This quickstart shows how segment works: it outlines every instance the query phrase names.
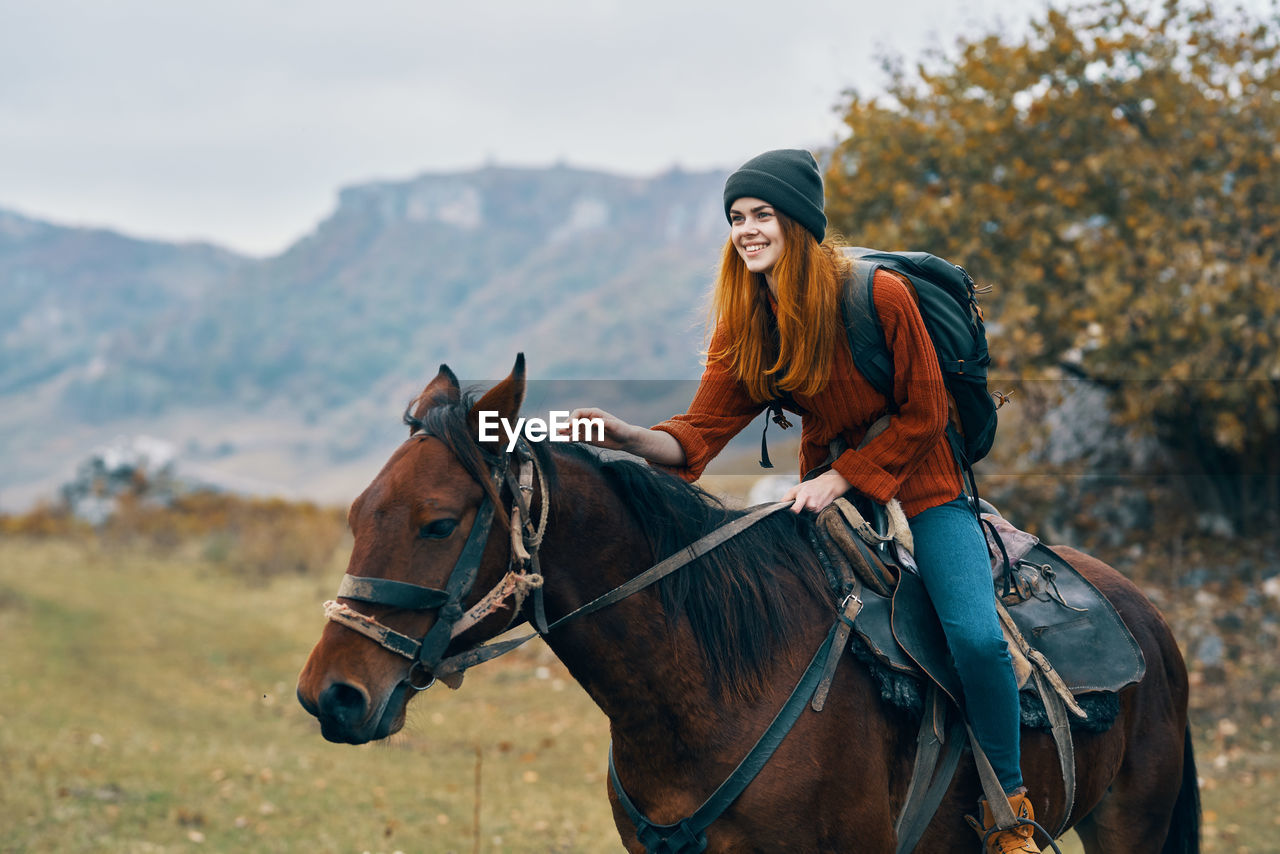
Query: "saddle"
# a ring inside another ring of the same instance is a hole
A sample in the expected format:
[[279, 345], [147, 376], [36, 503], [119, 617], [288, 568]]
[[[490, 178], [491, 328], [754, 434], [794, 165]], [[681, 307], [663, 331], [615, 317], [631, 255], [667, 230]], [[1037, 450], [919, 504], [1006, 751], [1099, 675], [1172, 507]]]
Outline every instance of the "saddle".
[[[1139, 646], [1109, 601], [1074, 567], [1031, 534], [1023, 532], [993, 511], [982, 515], [992, 561], [994, 592], [1000, 604], [1021, 689], [1034, 690], [1033, 670], [1055, 673], [1065, 702], [1089, 693], [1114, 693], [1142, 679], [1146, 665]], [[900, 532], [906, 523], [895, 518], [894, 502], [883, 511], [860, 501], [866, 513], [844, 498], [818, 516], [818, 529], [830, 559], [846, 563], [863, 584], [863, 605], [853, 628], [877, 662], [893, 671], [934, 682], [963, 710], [963, 692], [947, 649], [944, 632]]]

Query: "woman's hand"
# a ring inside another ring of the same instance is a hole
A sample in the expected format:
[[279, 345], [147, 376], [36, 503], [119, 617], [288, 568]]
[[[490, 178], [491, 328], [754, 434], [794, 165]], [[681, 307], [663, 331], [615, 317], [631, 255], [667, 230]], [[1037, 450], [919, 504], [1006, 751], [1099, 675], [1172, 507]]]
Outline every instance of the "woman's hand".
[[[595, 408], [579, 408], [570, 412], [569, 425], [598, 418], [604, 425], [603, 437], [588, 424], [579, 425], [579, 434], [588, 443], [602, 448], [635, 454], [651, 462], [674, 467], [683, 466], [686, 462], [684, 451], [674, 437], [665, 432], [650, 430], [630, 424], [603, 410]], [[570, 438], [570, 428], [563, 428], [558, 435]]]
[[851, 488], [851, 484], [835, 470], [831, 469], [814, 478], [791, 487], [783, 497], [783, 501], [795, 499], [791, 511], [798, 513], [806, 509], [819, 512]]
[[[589, 444], [612, 450], [619, 450], [634, 453], [632, 449], [642, 428], [630, 424], [603, 410], [595, 408], [579, 408], [572, 411], [569, 416], [570, 425], [578, 424], [575, 432]], [[576, 422], [586, 422], [597, 419], [604, 424], [604, 435], [600, 438], [599, 431], [589, 424]], [[558, 436], [566, 439], [570, 437], [569, 428], [563, 428]]]

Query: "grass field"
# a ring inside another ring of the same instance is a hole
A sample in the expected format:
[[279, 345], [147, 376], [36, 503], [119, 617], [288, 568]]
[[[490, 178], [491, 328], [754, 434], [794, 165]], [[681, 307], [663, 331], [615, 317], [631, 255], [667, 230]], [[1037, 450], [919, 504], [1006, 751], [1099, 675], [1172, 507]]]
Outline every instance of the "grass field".
[[[295, 677], [323, 625], [320, 607], [342, 575], [340, 563], [327, 571], [249, 582], [219, 563], [96, 543], [0, 538], [0, 852], [591, 852], [620, 850], [604, 792], [607, 722], [545, 648], [538, 644], [472, 672], [459, 693], [438, 686], [415, 701], [406, 730], [387, 743], [356, 748], [328, 744], [294, 698]], [[1280, 851], [1275, 755], [1266, 741], [1234, 754], [1210, 741], [1198, 746], [1205, 787], [1207, 852]]]
[[433, 690], [416, 701], [405, 735], [367, 747], [330, 745], [294, 699], [296, 675], [324, 623], [320, 607], [338, 578], [289, 577], [252, 587], [210, 565], [58, 544], [0, 542], [0, 805], [0, 850], [7, 852], [251, 852], [476, 851], [477, 789], [480, 851], [604, 851], [618, 848], [604, 793], [607, 722], [542, 645], [469, 675], [463, 691]]

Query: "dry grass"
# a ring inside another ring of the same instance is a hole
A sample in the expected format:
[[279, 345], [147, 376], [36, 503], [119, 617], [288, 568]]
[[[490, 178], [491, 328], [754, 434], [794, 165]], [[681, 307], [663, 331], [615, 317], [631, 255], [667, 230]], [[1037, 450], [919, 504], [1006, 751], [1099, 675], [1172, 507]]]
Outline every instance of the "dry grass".
[[141, 551], [7, 537], [0, 541], [0, 632], [5, 648], [0, 673], [0, 798], [5, 818], [0, 852], [272, 851], [276, 852], [475, 851], [476, 773], [480, 773], [479, 851], [602, 851], [618, 846], [603, 788], [608, 724], [544, 647], [534, 647], [470, 675], [462, 692], [435, 689], [416, 700], [407, 733], [383, 744], [359, 748], [327, 744], [293, 697], [296, 674], [322, 626], [319, 606], [337, 577], [285, 576], [268, 585], [249, 585], [214, 562], [151, 557]]

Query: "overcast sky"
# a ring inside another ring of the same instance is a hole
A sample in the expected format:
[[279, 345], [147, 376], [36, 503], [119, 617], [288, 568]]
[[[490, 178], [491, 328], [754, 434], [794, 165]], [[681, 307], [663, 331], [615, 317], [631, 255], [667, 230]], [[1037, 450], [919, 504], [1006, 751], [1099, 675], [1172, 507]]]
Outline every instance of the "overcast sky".
[[885, 51], [915, 59], [929, 44], [950, 47], [958, 33], [992, 29], [1019, 30], [1044, 8], [1044, 0], [844, 0], [840, 2], [700, 2], [696, 0], [411, 0], [287, 0], [0, 0], [0, 207], [66, 224], [104, 225], [141, 236], [207, 240], [256, 255], [278, 252], [328, 214], [342, 185], [485, 165], [575, 165], [645, 176], [670, 168], [732, 167], [766, 148], [830, 144], [841, 127], [833, 108], [847, 87], [873, 93], [884, 81], [876, 58]]

